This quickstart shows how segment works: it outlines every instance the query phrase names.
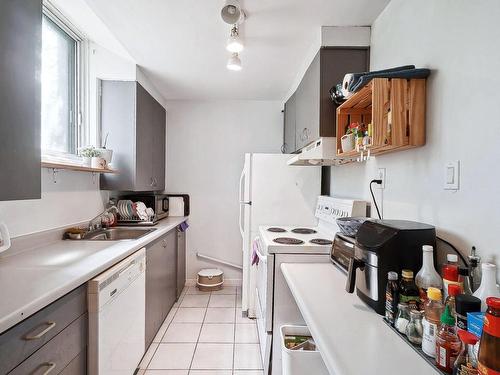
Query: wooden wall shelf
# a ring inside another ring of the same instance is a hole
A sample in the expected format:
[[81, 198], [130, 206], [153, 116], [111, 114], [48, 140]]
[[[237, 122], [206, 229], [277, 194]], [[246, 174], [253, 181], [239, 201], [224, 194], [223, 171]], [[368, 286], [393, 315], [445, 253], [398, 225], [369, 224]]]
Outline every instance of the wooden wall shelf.
[[68, 164], [53, 162], [46, 162], [42, 161], [41, 166], [42, 168], [55, 169], [62, 169], [76, 171], [94, 173], [119, 173], [115, 170], [109, 169], [101, 169], [88, 167], [80, 165], [72, 164]]
[[355, 159], [361, 153], [355, 150], [342, 153], [341, 138], [346, 132], [346, 127], [352, 123], [363, 123], [367, 125], [371, 122], [373, 126], [371, 144], [366, 146], [364, 151], [370, 150], [371, 155], [379, 155], [411, 148], [423, 146], [426, 140], [425, 125], [426, 79], [398, 79], [376, 78], [351, 97], [337, 108], [337, 156], [347, 161]]

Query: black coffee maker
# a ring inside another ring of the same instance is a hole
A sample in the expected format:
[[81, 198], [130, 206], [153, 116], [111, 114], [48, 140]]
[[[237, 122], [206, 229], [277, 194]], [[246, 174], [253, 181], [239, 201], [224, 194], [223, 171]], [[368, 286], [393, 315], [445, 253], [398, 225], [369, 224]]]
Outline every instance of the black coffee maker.
[[422, 266], [423, 255], [422, 250], [422, 245], [432, 245], [435, 250], [436, 240], [435, 226], [415, 222], [398, 220], [375, 220], [364, 222], [357, 232], [354, 253], [354, 257], [350, 259], [346, 289], [349, 293], [353, 293], [355, 285], [358, 297], [382, 316], [385, 312], [385, 292], [387, 281], [387, 275], [388, 271], [394, 271], [401, 275], [401, 269], [410, 269], [416, 274]]

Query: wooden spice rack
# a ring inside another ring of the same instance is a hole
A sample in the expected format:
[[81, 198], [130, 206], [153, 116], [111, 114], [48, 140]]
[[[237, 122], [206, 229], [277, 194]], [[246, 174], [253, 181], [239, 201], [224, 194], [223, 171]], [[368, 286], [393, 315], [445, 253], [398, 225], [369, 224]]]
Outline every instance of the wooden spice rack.
[[341, 137], [346, 134], [346, 127], [355, 122], [367, 124], [372, 123], [372, 131], [371, 144], [364, 146], [364, 150], [369, 150], [371, 155], [378, 155], [423, 146], [426, 140], [425, 123], [426, 79], [398, 79], [376, 78], [352, 96], [337, 108], [337, 156], [345, 161], [353, 161], [361, 152], [356, 150], [342, 152]]

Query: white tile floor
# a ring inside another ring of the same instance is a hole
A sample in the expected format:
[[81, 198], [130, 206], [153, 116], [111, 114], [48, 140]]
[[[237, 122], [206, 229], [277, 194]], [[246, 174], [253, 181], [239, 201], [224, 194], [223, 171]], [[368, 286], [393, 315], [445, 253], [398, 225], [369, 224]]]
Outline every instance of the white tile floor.
[[257, 329], [255, 321], [241, 316], [241, 289], [236, 287], [226, 287], [216, 292], [202, 292], [193, 287], [186, 287], [177, 303], [173, 307], [144, 357], [140, 366], [141, 370], [138, 375], [263, 375]]

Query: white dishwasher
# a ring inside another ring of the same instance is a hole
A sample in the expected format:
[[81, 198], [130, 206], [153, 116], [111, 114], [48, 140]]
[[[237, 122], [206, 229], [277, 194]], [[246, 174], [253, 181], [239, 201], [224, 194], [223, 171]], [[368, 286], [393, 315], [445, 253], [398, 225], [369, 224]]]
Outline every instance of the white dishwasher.
[[145, 249], [141, 249], [87, 283], [88, 285], [89, 336], [88, 369], [90, 375], [133, 375], [145, 351]]

